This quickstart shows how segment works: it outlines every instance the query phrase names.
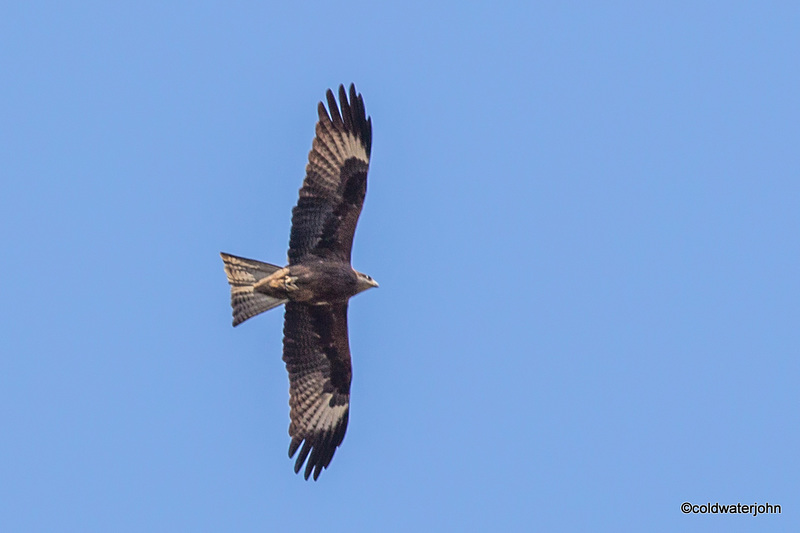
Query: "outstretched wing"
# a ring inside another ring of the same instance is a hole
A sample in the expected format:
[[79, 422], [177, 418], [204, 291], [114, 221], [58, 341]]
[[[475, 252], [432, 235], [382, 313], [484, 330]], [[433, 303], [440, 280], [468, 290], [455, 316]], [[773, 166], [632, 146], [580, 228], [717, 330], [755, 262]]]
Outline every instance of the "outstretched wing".
[[308, 458], [304, 474], [307, 480], [312, 471], [315, 481], [323, 468], [327, 468], [337, 448], [342, 442], [347, 427], [349, 412], [349, 394], [351, 378], [351, 364], [347, 326], [347, 303], [313, 306], [289, 302], [285, 309], [283, 360], [286, 364], [290, 381], [290, 424], [289, 433], [292, 439], [289, 449], [289, 457], [293, 457], [302, 443], [295, 465], [295, 472], [298, 472]]
[[330, 115], [321, 101], [318, 106], [319, 118], [306, 169], [306, 176], [299, 192], [299, 200], [293, 211], [288, 258], [291, 265], [310, 253], [318, 257], [350, 261], [353, 238], [356, 226], [364, 201], [371, 148], [372, 130], [371, 118], [367, 118], [362, 97], [351, 83], [348, 99], [343, 85], [339, 87], [339, 100], [341, 112], [331, 90], [326, 91]]

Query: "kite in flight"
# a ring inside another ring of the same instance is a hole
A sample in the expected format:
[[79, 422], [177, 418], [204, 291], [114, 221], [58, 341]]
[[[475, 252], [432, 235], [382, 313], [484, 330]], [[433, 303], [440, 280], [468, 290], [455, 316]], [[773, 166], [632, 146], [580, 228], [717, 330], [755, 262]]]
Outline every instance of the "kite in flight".
[[348, 423], [351, 364], [347, 322], [348, 301], [352, 296], [379, 285], [371, 277], [353, 269], [350, 262], [354, 234], [365, 196], [372, 135], [372, 120], [366, 116], [363, 99], [351, 83], [348, 96], [343, 86], [339, 86], [339, 107], [331, 90], [326, 91], [329, 113], [321, 101], [318, 106], [319, 119], [297, 205], [293, 207], [287, 266], [283, 267], [221, 253], [230, 287], [234, 327], [260, 313], [285, 303], [283, 355], [290, 381], [290, 459], [300, 449], [294, 468], [297, 473], [305, 463], [304, 477], [317, 479], [323, 468], [327, 468], [338, 446], [342, 443]]

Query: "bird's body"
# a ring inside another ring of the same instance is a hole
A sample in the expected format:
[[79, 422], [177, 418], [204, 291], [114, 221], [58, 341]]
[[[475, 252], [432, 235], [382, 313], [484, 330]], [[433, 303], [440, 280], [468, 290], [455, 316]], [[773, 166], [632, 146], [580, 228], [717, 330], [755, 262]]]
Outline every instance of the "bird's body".
[[378, 286], [370, 283], [371, 278], [354, 270], [349, 264], [316, 260], [312, 260], [285, 267], [275, 272], [255, 285], [255, 290], [273, 298], [313, 305], [323, 305], [331, 303], [343, 303], [356, 294], [371, 287]]
[[365, 196], [371, 146], [371, 119], [367, 118], [362, 98], [351, 84], [349, 102], [343, 86], [339, 87], [339, 106], [330, 90], [326, 93], [330, 115], [321, 102], [318, 107], [319, 119], [299, 200], [293, 211], [287, 266], [283, 267], [222, 253], [225, 269], [231, 288], [231, 302], [235, 326], [256, 315], [283, 304], [285, 308], [283, 357], [290, 379], [290, 457], [300, 450], [295, 466], [296, 473], [308, 459], [304, 475], [307, 480], [311, 473], [316, 481], [322, 469], [327, 467], [344, 437], [349, 417], [349, 394], [352, 375], [347, 325], [347, 308], [349, 299], [360, 292], [378, 285], [372, 278], [353, 269], [350, 262], [353, 237]]

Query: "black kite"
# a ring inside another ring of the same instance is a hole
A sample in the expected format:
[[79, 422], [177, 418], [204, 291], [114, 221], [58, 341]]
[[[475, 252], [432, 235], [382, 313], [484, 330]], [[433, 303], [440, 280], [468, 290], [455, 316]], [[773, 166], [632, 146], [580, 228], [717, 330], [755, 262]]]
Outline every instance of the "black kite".
[[342, 443], [348, 423], [351, 362], [347, 323], [348, 298], [378, 285], [372, 278], [353, 269], [350, 262], [354, 234], [365, 196], [372, 135], [371, 118], [367, 118], [362, 97], [351, 84], [348, 98], [343, 85], [339, 89], [339, 107], [331, 90], [327, 91], [328, 112], [321, 101], [318, 106], [319, 119], [297, 205], [293, 208], [287, 267], [282, 267], [221, 253], [231, 290], [234, 326], [269, 309], [285, 304], [283, 355], [290, 381], [290, 458], [300, 449], [295, 465], [297, 473], [307, 459], [304, 477], [317, 479], [322, 469], [327, 468], [338, 446]]

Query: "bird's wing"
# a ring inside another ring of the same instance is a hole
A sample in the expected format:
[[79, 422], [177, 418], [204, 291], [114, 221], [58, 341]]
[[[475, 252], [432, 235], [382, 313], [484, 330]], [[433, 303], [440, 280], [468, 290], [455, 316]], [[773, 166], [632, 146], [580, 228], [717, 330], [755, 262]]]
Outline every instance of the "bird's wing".
[[293, 211], [288, 257], [290, 265], [311, 254], [324, 259], [331, 258], [349, 262], [356, 225], [364, 201], [371, 148], [372, 132], [371, 118], [367, 118], [362, 96], [356, 93], [355, 87], [351, 84], [348, 98], [343, 86], [339, 87], [340, 111], [332, 91], [327, 90], [327, 98], [330, 115], [321, 101], [318, 106], [319, 119], [316, 125], [316, 133], [308, 159], [305, 178], [299, 193], [299, 200]]
[[351, 364], [347, 325], [347, 303], [313, 306], [288, 302], [285, 311], [283, 359], [288, 370], [290, 382], [290, 424], [289, 433], [292, 439], [289, 449], [289, 457], [293, 457], [302, 443], [295, 465], [295, 472], [298, 472], [308, 458], [304, 474], [307, 480], [312, 471], [315, 481], [323, 468], [327, 468], [337, 448], [343, 440], [347, 426], [349, 413], [349, 394], [351, 378]]

